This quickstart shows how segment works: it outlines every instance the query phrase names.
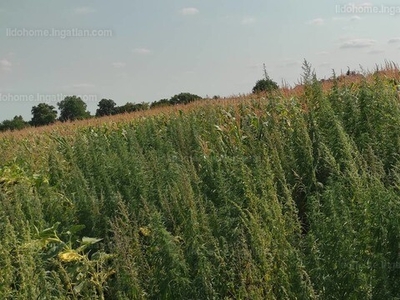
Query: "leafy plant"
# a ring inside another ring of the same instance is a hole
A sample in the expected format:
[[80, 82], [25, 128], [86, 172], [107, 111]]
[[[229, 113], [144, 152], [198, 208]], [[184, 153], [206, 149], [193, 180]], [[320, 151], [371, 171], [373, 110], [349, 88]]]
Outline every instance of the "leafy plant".
[[258, 80], [252, 90], [253, 93], [268, 92], [270, 92], [278, 89], [279, 87], [277, 83], [271, 79], [267, 73], [265, 64], [263, 65], [264, 71], [264, 78], [260, 80]]
[[86, 111], [87, 105], [80, 97], [74, 96], [68, 96], [63, 100], [57, 104], [60, 111], [60, 121], [71, 121], [83, 119], [90, 117], [90, 113]]
[[[40, 247], [42, 259], [46, 262], [49, 269], [60, 273], [65, 286], [72, 298], [76, 299], [83, 295], [95, 295], [101, 299], [104, 299], [104, 294], [107, 288], [107, 282], [114, 273], [109, 264], [113, 256], [101, 250], [91, 253], [88, 249], [103, 240], [101, 239], [85, 237], [75, 242], [73, 240], [76, 234], [85, 227], [81, 225], [72, 226], [68, 231], [58, 234], [57, 229], [59, 222], [52, 226], [41, 231], [36, 228], [36, 235], [29, 245], [35, 245]], [[63, 241], [59, 236], [65, 236], [68, 241]]]
[[42, 126], [51, 124], [55, 122], [57, 117], [57, 111], [56, 111], [54, 106], [49, 105], [45, 103], [41, 103], [36, 106], [33, 107], [31, 111], [32, 115], [32, 120], [31, 118], [30, 124], [34, 126]]

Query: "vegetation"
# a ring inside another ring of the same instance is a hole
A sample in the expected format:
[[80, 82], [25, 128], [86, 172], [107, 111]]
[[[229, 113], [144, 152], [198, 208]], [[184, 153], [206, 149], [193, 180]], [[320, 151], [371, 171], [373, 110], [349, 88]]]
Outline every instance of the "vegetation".
[[136, 104], [128, 102], [125, 105], [121, 106], [116, 106], [116, 104], [113, 100], [109, 99], [103, 99], [99, 102], [98, 107], [99, 107], [96, 112], [96, 117], [107, 116], [115, 115], [118, 114], [129, 113], [137, 111], [145, 110], [149, 109], [149, 105], [146, 103], [136, 103]]
[[0, 299], [396, 299], [400, 297], [400, 262], [399, 251], [400, 229], [400, 106], [393, 81], [400, 78], [399, 70], [387, 70], [356, 82], [339, 81], [335, 76], [326, 89], [306, 65], [301, 93], [287, 94], [283, 91], [270, 94], [268, 99], [254, 96], [240, 101], [209, 100], [206, 105], [193, 104], [189, 111], [178, 105], [176, 110], [159, 110], [157, 115], [144, 115], [121, 122], [111, 118], [99, 125], [66, 126], [43, 133], [25, 135], [9, 134], [0, 139]]
[[146, 103], [138, 103], [134, 104], [134, 103], [127, 102], [126, 104], [122, 106], [116, 107], [114, 114], [130, 113], [132, 112], [145, 110], [149, 109], [149, 105]]
[[60, 121], [71, 121], [85, 119], [89, 117], [90, 117], [90, 112], [86, 111], [87, 105], [80, 97], [74, 96], [69, 96], [71, 97], [66, 97], [65, 99], [58, 103], [57, 104], [59, 108], [60, 112]]
[[264, 66], [264, 78], [260, 80], [258, 80], [253, 88], [252, 92], [255, 93], [268, 92], [266, 93], [271, 92], [279, 89], [279, 87], [277, 83], [271, 79], [267, 73], [265, 63]]
[[201, 99], [201, 97], [193, 94], [187, 93], [181, 93], [179, 94], [174, 96], [169, 100], [172, 105], [181, 104], [187, 104], [194, 101]]
[[187, 93], [182, 93], [175, 95], [169, 99], [162, 99], [151, 104], [151, 108], [169, 106], [169, 105], [188, 104], [194, 101], [202, 99], [200, 96], [185, 92]]
[[31, 122], [30, 122], [32, 126], [42, 126], [51, 124], [55, 122], [57, 118], [57, 112], [55, 109], [55, 107], [44, 103], [40, 103], [38, 106], [34, 106], [31, 111], [33, 116]]
[[24, 120], [22, 116], [16, 116], [11, 120], [4, 120], [4, 121], [0, 123], [0, 131], [5, 131], [9, 130], [12, 131], [16, 130], [20, 130], [29, 126], [30, 125], [26, 122]]
[[[156, 101], [151, 104], [143, 102], [141, 103], [134, 103], [128, 102], [124, 105], [118, 107], [112, 99], [103, 99], [99, 101], [97, 111], [96, 109], [95, 117], [102, 117], [148, 110], [151, 108], [162, 107], [181, 104], [188, 104], [194, 101], [202, 99], [200, 96], [188, 93], [181, 93], [168, 99], [163, 99], [159, 101]], [[35, 127], [49, 125], [55, 123], [57, 119], [57, 112], [53, 106], [45, 103], [41, 103], [31, 109], [32, 117], [31, 122], [25, 122], [21, 116], [15, 116], [13, 120], [6, 120], [0, 123], [0, 132], [5, 131], [9, 131], [20, 130], [31, 125]], [[74, 96], [68, 96], [57, 104], [60, 110], [60, 116], [58, 120], [63, 122], [87, 119], [91, 117], [90, 112], [86, 111], [87, 105], [80, 97]], [[214, 99], [218, 99], [215, 95]]]
[[163, 107], [171, 105], [169, 99], [164, 99], [166, 98], [162, 99], [161, 99], [152, 103], [151, 104], [151, 108], [159, 107]]
[[[113, 99], [101, 99], [98, 104], [98, 109], [96, 110], [95, 117], [110, 116], [120, 114], [129, 113], [162, 107], [184, 104], [188, 104], [202, 99], [200, 96], [185, 92], [173, 96], [169, 99], [163, 99], [149, 103], [134, 103], [128, 102], [124, 105], [118, 107]], [[31, 109], [32, 117], [31, 122], [25, 122], [21, 116], [15, 116], [13, 120], [5, 120], [0, 125], [0, 131], [9, 131], [20, 130], [31, 125], [36, 127], [49, 125], [55, 123], [57, 119], [57, 112], [54, 106], [45, 103], [41, 103]], [[63, 122], [87, 119], [91, 117], [90, 112], [86, 111], [87, 105], [79, 96], [67, 96], [61, 102], [57, 103], [60, 113], [59, 121]], [[265, 63], [264, 66], [264, 79], [258, 80], [252, 90], [254, 94], [267, 92], [268, 93], [279, 89], [279, 86], [267, 75]], [[212, 97], [215, 100], [220, 99], [220, 96], [216, 95]], [[347, 75], [351, 75], [348, 71]]]
[[103, 99], [98, 103], [98, 107], [99, 107], [96, 111], [96, 117], [107, 116], [109, 116], [115, 114], [115, 110], [116, 104], [112, 99]]

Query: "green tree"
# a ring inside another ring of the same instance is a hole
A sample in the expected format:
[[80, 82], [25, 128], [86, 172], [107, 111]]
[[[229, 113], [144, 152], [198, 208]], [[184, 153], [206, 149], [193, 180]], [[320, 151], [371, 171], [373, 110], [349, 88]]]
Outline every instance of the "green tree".
[[29, 126], [30, 125], [26, 122], [24, 120], [22, 116], [16, 116], [11, 120], [7, 120], [3, 121], [0, 125], [0, 131], [15, 130], [19, 130]]
[[267, 73], [265, 63], [264, 65], [264, 79], [258, 80], [253, 88], [252, 92], [255, 93], [266, 92], [270, 92], [278, 89], [279, 87], [277, 83], [271, 79]]
[[69, 121], [85, 119], [90, 117], [90, 113], [86, 110], [87, 106], [85, 102], [79, 97], [75, 96], [69, 96], [57, 104], [59, 108], [60, 112], [60, 121]]
[[138, 111], [147, 110], [149, 107], [150, 106], [146, 103], [135, 103], [127, 102], [126, 104], [122, 106], [116, 107], [116, 113], [120, 114], [124, 113], [128, 113]]
[[174, 95], [169, 101], [172, 105], [179, 104], [187, 104], [194, 101], [201, 99], [203, 99], [199, 96], [194, 94], [188, 93], [179, 93], [181, 94]]
[[115, 106], [116, 108], [116, 104], [113, 100], [109, 99], [103, 99], [98, 103], [98, 107], [99, 107], [96, 111], [96, 117], [97, 117], [116, 114], [115, 113], [116, 111]]
[[150, 106], [150, 108], [162, 107], [171, 105], [171, 104], [169, 100], [170, 99], [160, 99], [160, 100], [152, 102]]
[[45, 103], [41, 103], [37, 106], [34, 106], [31, 111], [31, 112], [33, 116], [30, 122], [31, 125], [36, 126], [42, 126], [51, 124], [55, 122], [57, 117], [57, 111], [56, 111], [54, 106], [49, 105]]

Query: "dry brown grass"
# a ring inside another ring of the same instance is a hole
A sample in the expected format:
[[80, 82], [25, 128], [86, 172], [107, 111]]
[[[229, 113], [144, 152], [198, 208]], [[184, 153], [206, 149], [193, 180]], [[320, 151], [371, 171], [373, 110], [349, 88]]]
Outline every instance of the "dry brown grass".
[[[159, 115], [167, 115], [176, 114], [181, 111], [185, 112], [204, 107], [217, 105], [221, 106], [232, 105], [236, 105], [245, 101], [261, 99], [266, 99], [269, 95], [261, 93], [257, 95], [251, 94], [230, 97], [218, 99], [205, 99], [193, 102], [185, 105], [181, 105], [158, 107], [149, 110], [111, 116], [106, 116], [102, 117], [63, 123], [59, 122], [48, 126], [36, 127], [29, 127], [19, 131], [14, 131], [0, 132], [0, 139], [5, 139], [28, 140], [34, 137], [56, 133], [65, 136], [70, 136], [78, 129], [90, 126], [115, 126], [120, 123], [124, 123], [143, 118], [147, 118]], [[363, 75], [358, 73], [350, 75], [341, 75], [336, 78], [339, 85], [349, 85], [358, 86], [363, 80], [372, 81], [376, 75], [400, 85], [400, 71], [396, 64], [392, 63], [387, 63], [380, 70]], [[300, 84], [292, 88], [284, 87], [279, 90], [279, 94], [284, 97], [300, 97], [304, 92], [304, 86]], [[320, 80], [324, 91], [329, 91], [332, 87], [334, 83], [333, 79]]]
[[252, 95], [237, 96], [233, 96], [228, 98], [218, 99], [205, 99], [193, 102], [185, 105], [181, 105], [158, 107], [148, 110], [110, 116], [106, 116], [98, 118], [92, 118], [84, 120], [79, 120], [71, 122], [57, 122], [49, 126], [33, 127], [28, 127], [18, 131], [12, 131], [0, 132], [0, 139], [4, 138], [15, 139], [28, 139], [40, 135], [45, 135], [53, 133], [57, 133], [63, 135], [72, 135], [77, 129], [93, 126], [93, 127], [106, 125], [111, 126], [121, 123], [126, 123], [136, 119], [153, 117], [159, 115], [166, 115], [177, 114], [181, 111], [185, 112], [209, 106], [222, 105], [231, 105], [239, 103], [245, 100], [261, 98], [263, 95]]

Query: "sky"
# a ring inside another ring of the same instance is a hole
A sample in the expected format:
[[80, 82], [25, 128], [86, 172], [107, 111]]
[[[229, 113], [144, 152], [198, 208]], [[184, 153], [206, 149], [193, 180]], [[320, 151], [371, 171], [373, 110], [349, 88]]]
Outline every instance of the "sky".
[[304, 58], [311, 64], [320, 78], [330, 78], [333, 68], [338, 75], [349, 67], [353, 70], [371, 70], [387, 61], [397, 62], [400, 54], [400, 5], [394, 5], [395, 1], [368, 1], [298, 0], [204, 0], [194, 1], [172, 0], [120, 0], [116, 2], [101, 0], [92, 1], [2, 0], [0, 4], [0, 121], [20, 115], [27, 121], [31, 119], [31, 108], [43, 102], [55, 106], [67, 96], [78, 95], [87, 103], [89, 111], [94, 114], [99, 101], [104, 98], [114, 100], [117, 104], [151, 102], [172, 96], [181, 92], [189, 92], [204, 97], [218, 95], [224, 97], [250, 93], [257, 80], [263, 78], [263, 63], [271, 78], [281, 85], [283, 81], [294, 86], [301, 77]]

